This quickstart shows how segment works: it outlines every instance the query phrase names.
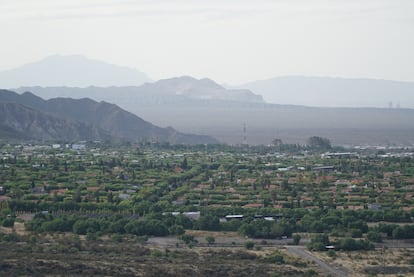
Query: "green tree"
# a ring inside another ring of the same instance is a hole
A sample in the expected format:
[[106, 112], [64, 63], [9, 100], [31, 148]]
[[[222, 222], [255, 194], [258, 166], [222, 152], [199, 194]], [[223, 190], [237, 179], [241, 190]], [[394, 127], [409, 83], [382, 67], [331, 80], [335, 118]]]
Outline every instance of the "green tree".
[[201, 230], [217, 231], [220, 230], [220, 223], [218, 217], [210, 215], [204, 215], [206, 216], [201, 216], [199, 220], [198, 221], [198, 228]]
[[331, 149], [332, 147], [329, 139], [317, 136], [313, 136], [309, 138], [308, 138], [307, 142], [308, 146], [315, 149], [326, 150]]
[[185, 156], [181, 164], [181, 168], [185, 170], [188, 169], [188, 162], [186, 157]]
[[367, 239], [373, 242], [382, 242], [382, 238], [379, 232], [375, 231], [369, 231], [367, 234]]
[[209, 246], [210, 245], [215, 243], [215, 238], [211, 236], [208, 236], [205, 238]]
[[295, 245], [299, 245], [301, 238], [302, 237], [298, 234], [294, 234], [296, 235], [293, 235], [293, 244]]

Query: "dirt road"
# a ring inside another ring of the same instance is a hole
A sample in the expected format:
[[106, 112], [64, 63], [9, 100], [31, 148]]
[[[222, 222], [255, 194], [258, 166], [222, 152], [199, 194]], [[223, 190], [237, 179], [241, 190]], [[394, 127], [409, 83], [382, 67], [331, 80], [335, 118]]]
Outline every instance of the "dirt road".
[[324, 271], [329, 274], [334, 275], [332, 276], [347, 277], [348, 273], [345, 269], [341, 268], [334, 267], [332, 266], [308, 252], [307, 252], [303, 246], [294, 246], [288, 245], [286, 246], [285, 246], [288, 252], [299, 256], [306, 259], [314, 262]]

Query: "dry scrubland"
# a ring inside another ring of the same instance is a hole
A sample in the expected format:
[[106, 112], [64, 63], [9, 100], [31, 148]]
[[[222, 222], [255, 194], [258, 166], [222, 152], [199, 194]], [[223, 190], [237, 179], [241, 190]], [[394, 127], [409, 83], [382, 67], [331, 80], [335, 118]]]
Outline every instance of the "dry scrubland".
[[[115, 242], [107, 235], [96, 241], [89, 241], [83, 236], [75, 236], [71, 234], [50, 234], [42, 236], [33, 235], [24, 231], [25, 236], [20, 236], [19, 242], [0, 242], [0, 269], [3, 275], [18, 276], [155, 276], [312, 276], [317, 274], [317, 267], [296, 257], [286, 255], [284, 250], [273, 248], [246, 250], [241, 246], [230, 248], [204, 246], [188, 247], [182, 242], [169, 248], [164, 245], [150, 244], [140, 241], [134, 236], [125, 237], [120, 241]], [[3, 228], [2, 232], [12, 233], [8, 228]]]
[[[190, 246], [175, 237], [158, 238], [154, 237], [145, 242], [135, 236], [124, 236], [115, 242], [113, 237], [107, 235], [92, 241], [85, 236], [78, 236], [71, 233], [59, 233], [39, 235], [25, 230], [23, 222], [15, 222], [15, 226], [11, 228], [1, 227], [0, 236], [17, 233], [20, 241], [0, 242], [0, 269], [3, 274], [13, 276], [173, 276], [332, 276], [313, 262], [287, 251], [285, 245], [275, 245], [276, 240], [251, 240], [256, 244], [252, 250], [246, 250], [244, 244], [247, 239], [233, 232], [187, 231], [199, 243]], [[328, 252], [312, 252], [303, 250], [333, 267], [345, 269], [349, 276], [414, 276], [414, 271], [411, 265], [414, 255], [414, 249], [393, 249], [384, 247], [371, 251], [362, 251], [350, 252], [336, 251], [333, 256]], [[206, 237], [215, 237], [215, 243], [207, 244]]]
[[373, 251], [343, 252], [336, 252], [336, 257], [331, 257], [325, 252], [313, 252], [312, 254], [328, 262], [332, 265], [345, 267], [349, 273], [349, 276], [359, 277], [360, 276], [414, 276], [414, 269], [411, 265], [414, 255], [414, 249], [377, 249]]

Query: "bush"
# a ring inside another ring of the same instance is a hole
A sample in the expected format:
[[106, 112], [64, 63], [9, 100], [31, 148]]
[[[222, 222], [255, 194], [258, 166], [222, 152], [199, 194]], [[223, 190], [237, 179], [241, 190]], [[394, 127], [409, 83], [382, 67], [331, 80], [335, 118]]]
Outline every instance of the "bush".
[[310, 269], [306, 271], [304, 276], [309, 277], [313, 276], [317, 276], [318, 274], [315, 270], [311, 269]]
[[205, 238], [208, 244], [210, 245], [215, 243], [215, 238], [211, 236], [209, 236]]
[[138, 236], [137, 239], [139, 242], [144, 243], [148, 241], [148, 236], [146, 235], [142, 235], [144, 236]]
[[379, 233], [375, 231], [369, 231], [367, 234], [367, 238], [369, 241], [376, 242], [382, 242], [382, 238], [380, 234], [381, 233]]
[[312, 238], [310, 243], [307, 246], [309, 250], [321, 251], [326, 250], [326, 246], [330, 244], [329, 239], [327, 235], [318, 235], [313, 238]]
[[293, 244], [295, 245], [299, 245], [301, 237], [300, 235], [296, 234], [294, 235], [293, 236]]
[[15, 222], [14, 218], [7, 218], [3, 220], [2, 225], [4, 227], [13, 227], [14, 225], [14, 220]]
[[283, 255], [278, 252], [277, 252], [265, 257], [264, 256], [264, 261], [271, 263], [282, 264], [284, 264], [285, 263]]
[[123, 239], [121, 235], [119, 234], [115, 234], [111, 235], [111, 240], [114, 242], [122, 242]]
[[245, 248], [249, 250], [253, 249], [255, 244], [253, 243], [255, 242], [250, 241], [246, 241], [244, 244]]
[[2, 239], [3, 241], [10, 242], [16, 242], [20, 241], [20, 238], [17, 233], [11, 233], [9, 234], [5, 234]]
[[352, 238], [361, 238], [362, 236], [362, 231], [358, 229], [351, 229], [351, 234]]
[[185, 233], [185, 231], [183, 227], [183, 226], [175, 224], [176, 225], [171, 226], [168, 230], [170, 234], [175, 235], [181, 235]]
[[328, 256], [332, 258], [335, 258], [336, 256], [336, 252], [334, 250], [330, 249], [329, 249], [327, 253]]
[[163, 255], [163, 254], [160, 250], [156, 249], [154, 249], [151, 254], [153, 257], [162, 257]]
[[97, 235], [96, 233], [88, 232], [86, 235], [86, 240], [89, 241], [96, 241], [98, 236]]
[[33, 235], [29, 237], [29, 242], [34, 243], [38, 242], [37, 241], [37, 237]]
[[195, 242], [194, 237], [194, 236], [186, 234], [184, 234], [182, 235], [178, 238], [184, 242], [184, 243], [189, 244], [193, 242]]

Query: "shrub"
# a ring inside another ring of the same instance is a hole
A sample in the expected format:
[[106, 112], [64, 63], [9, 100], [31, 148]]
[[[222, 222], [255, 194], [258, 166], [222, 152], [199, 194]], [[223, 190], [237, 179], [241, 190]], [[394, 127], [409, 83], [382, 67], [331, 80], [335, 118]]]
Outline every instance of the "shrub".
[[163, 254], [160, 250], [156, 249], [154, 249], [151, 254], [153, 257], [162, 257], [163, 255]]
[[361, 238], [362, 236], [362, 231], [358, 229], [351, 229], [351, 234], [352, 238]]
[[122, 242], [123, 239], [121, 235], [119, 234], [115, 234], [111, 235], [111, 240], [114, 242]]
[[181, 235], [185, 233], [185, 231], [183, 227], [183, 226], [175, 224], [176, 225], [171, 226], [168, 230], [170, 234], [175, 235]]
[[184, 243], [189, 244], [193, 242], [195, 242], [194, 237], [194, 236], [186, 234], [184, 234], [182, 235], [178, 238], [184, 242]]
[[293, 236], [293, 244], [295, 245], [299, 245], [299, 244], [301, 237], [300, 235], [296, 234], [294, 235]]
[[3, 241], [12, 242], [16, 242], [20, 241], [20, 238], [17, 233], [11, 233], [9, 234], [5, 234], [2, 239]]
[[265, 257], [264, 260], [264, 261], [272, 263], [283, 264], [285, 263], [283, 255], [277, 252], [275, 253], [274, 253], [270, 255]]
[[369, 241], [376, 242], [382, 242], [382, 238], [380, 234], [381, 233], [379, 233], [375, 231], [369, 231], [367, 234], [367, 238]]
[[312, 250], [321, 251], [326, 250], [326, 246], [330, 244], [329, 239], [327, 235], [318, 235], [313, 238], [312, 238], [310, 243], [307, 245], [308, 249]]
[[245, 248], [249, 250], [253, 249], [255, 244], [253, 243], [255, 242], [250, 241], [246, 241], [244, 244]]
[[211, 236], [208, 236], [205, 238], [208, 244], [210, 245], [215, 243], [215, 238]]
[[327, 253], [328, 256], [332, 258], [335, 258], [336, 256], [336, 252], [334, 250], [330, 249], [329, 249]]
[[88, 232], [86, 235], [86, 240], [89, 241], [96, 241], [97, 239], [97, 235], [96, 233]]
[[14, 218], [7, 218], [3, 220], [2, 225], [4, 227], [13, 227], [14, 225]]

